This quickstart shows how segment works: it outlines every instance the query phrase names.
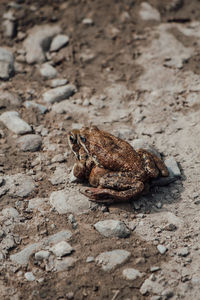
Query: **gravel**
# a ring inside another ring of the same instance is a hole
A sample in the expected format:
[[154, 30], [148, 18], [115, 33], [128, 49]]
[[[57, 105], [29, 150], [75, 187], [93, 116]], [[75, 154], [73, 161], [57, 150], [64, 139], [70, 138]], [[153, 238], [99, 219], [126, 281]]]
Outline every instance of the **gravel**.
[[164, 254], [167, 250], [168, 249], [164, 246], [159, 244], [158, 246], [157, 244], [157, 248], [160, 253], [160, 254]]
[[34, 281], [36, 279], [32, 272], [26, 272], [24, 275], [27, 280], [30, 281]]
[[141, 272], [136, 269], [132, 268], [126, 268], [128, 269], [124, 269], [122, 273], [124, 278], [128, 280], [137, 280], [135, 279], [140, 278], [144, 275]]
[[56, 77], [57, 75], [57, 70], [52, 66], [48, 63], [43, 64], [40, 68], [40, 74], [46, 79], [51, 79]]
[[60, 50], [63, 47], [67, 45], [69, 41], [69, 37], [66, 35], [60, 34], [56, 36], [55, 36], [52, 41], [51, 43], [50, 50], [51, 52]]

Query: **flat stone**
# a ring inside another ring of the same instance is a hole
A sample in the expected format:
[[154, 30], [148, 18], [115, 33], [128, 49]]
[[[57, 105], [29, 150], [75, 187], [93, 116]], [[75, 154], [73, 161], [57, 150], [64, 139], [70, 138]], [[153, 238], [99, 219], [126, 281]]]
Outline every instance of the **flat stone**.
[[141, 7], [139, 13], [139, 14], [142, 20], [147, 21], [153, 20], [154, 21], [160, 21], [160, 14], [158, 10], [152, 7], [149, 3], [145, 2], [143, 2], [141, 3]]
[[55, 263], [55, 269], [57, 272], [66, 271], [72, 268], [74, 265], [76, 261], [77, 260], [71, 257], [66, 257], [61, 260], [56, 260]]
[[157, 248], [160, 253], [160, 254], [164, 254], [167, 250], [168, 249], [164, 246], [159, 244], [158, 246], [157, 244]]
[[57, 51], [63, 47], [68, 44], [69, 40], [69, 37], [66, 35], [60, 34], [56, 36], [55, 36], [52, 41], [51, 43], [50, 50], [51, 52], [56, 51]]
[[93, 256], [89, 256], [88, 258], [87, 256], [86, 263], [88, 263], [94, 262], [94, 257]]
[[10, 78], [10, 77], [14, 72], [14, 57], [12, 53], [8, 50], [0, 47], [0, 79], [4, 79], [6, 80]]
[[70, 244], [65, 241], [62, 241], [58, 243], [57, 244], [50, 248], [50, 252], [51, 250], [57, 257], [61, 257], [71, 253], [74, 249], [72, 248]]
[[23, 136], [19, 138], [18, 137], [17, 143], [20, 149], [21, 150], [25, 152], [28, 151], [34, 152], [39, 150], [41, 148], [42, 142], [42, 137], [38, 135], [34, 134], [28, 134]]
[[1, 114], [0, 119], [8, 129], [17, 134], [24, 134], [32, 132], [32, 129], [29, 124], [28, 124], [23, 120], [19, 117], [19, 113], [15, 111], [11, 111], [7, 112], [3, 112], [5, 113]]
[[35, 258], [37, 261], [41, 261], [45, 259], [48, 259], [49, 255], [50, 257], [50, 252], [46, 250], [42, 250], [35, 253]]
[[8, 207], [4, 209], [1, 211], [1, 213], [2, 215], [8, 218], [17, 218], [19, 215], [18, 211], [14, 208], [12, 207]]
[[75, 93], [76, 89], [74, 85], [70, 84], [67, 85], [59, 87], [46, 91], [43, 95], [43, 100], [47, 103], [52, 103], [59, 102], [65, 99], [67, 99]]
[[43, 105], [37, 103], [33, 101], [25, 101], [24, 104], [25, 107], [28, 108], [34, 108], [38, 109], [38, 110], [41, 114], [45, 114], [48, 110], [47, 107], [46, 107]]
[[49, 79], [55, 78], [57, 75], [57, 70], [52, 66], [48, 63], [46, 63], [42, 65], [40, 69], [40, 73], [44, 78]]
[[123, 222], [118, 220], [104, 220], [106, 221], [101, 221], [97, 222], [94, 226], [97, 231], [101, 234], [106, 237], [111, 237], [115, 236], [117, 237], [124, 238], [130, 235], [130, 231], [129, 230]]
[[30, 199], [28, 202], [28, 207], [26, 208], [30, 211], [35, 210], [39, 210], [37, 211], [44, 212], [45, 210], [45, 208], [44, 208], [48, 200], [48, 198], [32, 198], [34, 199]]
[[185, 257], [189, 254], [189, 250], [188, 247], [181, 247], [183, 248], [179, 248], [177, 252], [179, 256]]
[[167, 167], [171, 176], [178, 177], [182, 176], [181, 175], [181, 173], [177, 163], [174, 157], [170, 157], [165, 160], [165, 164]]
[[128, 269], [124, 269], [122, 275], [123, 273], [123, 277], [128, 280], [134, 280], [138, 278], [140, 278], [144, 275], [141, 272], [136, 269], [132, 268], [126, 268]]
[[119, 249], [111, 251], [107, 252], [104, 252], [97, 256], [95, 261], [100, 265], [101, 265], [103, 270], [106, 271], [110, 271], [114, 269], [118, 266], [119, 266], [128, 260], [128, 259], [131, 255], [131, 253], [125, 250], [122, 250]]
[[48, 245], [57, 243], [63, 240], [68, 240], [71, 238], [72, 234], [71, 232], [67, 230], [63, 230], [55, 234], [43, 239], [42, 241], [38, 243], [34, 243], [29, 245], [19, 252], [10, 256], [11, 261], [18, 264], [22, 265], [26, 265], [28, 262], [30, 257], [34, 252], [38, 251], [43, 247], [48, 246]]
[[90, 207], [90, 201], [83, 195], [79, 193], [79, 191], [70, 190], [62, 189], [64, 190], [56, 191], [52, 192], [50, 196], [50, 203], [56, 210], [59, 214], [71, 213], [80, 214], [89, 211]]
[[67, 79], [55, 79], [51, 80], [49, 84], [50, 86], [50, 87], [54, 88], [65, 85], [69, 82], [68, 81]]
[[26, 62], [30, 64], [43, 62], [47, 59], [45, 53], [49, 50], [51, 42], [54, 36], [60, 32], [61, 28], [57, 25], [53, 26], [49, 25], [37, 25], [30, 29], [28, 33], [28, 37], [25, 39], [24, 43], [24, 47], [26, 51]]
[[24, 275], [27, 280], [30, 281], [34, 281], [36, 279], [32, 272], [26, 272]]

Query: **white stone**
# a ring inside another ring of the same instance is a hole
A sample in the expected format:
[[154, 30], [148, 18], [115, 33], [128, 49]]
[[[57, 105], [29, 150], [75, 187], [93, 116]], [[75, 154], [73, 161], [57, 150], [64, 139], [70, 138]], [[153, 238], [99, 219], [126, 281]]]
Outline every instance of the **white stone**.
[[9, 79], [9, 78], [14, 72], [14, 58], [12, 53], [8, 50], [0, 47], [0, 79]]
[[25, 152], [28, 151], [34, 152], [39, 150], [42, 144], [42, 140], [41, 136], [34, 134], [28, 134], [23, 136], [19, 138], [18, 137], [17, 143], [20, 149], [21, 150]]
[[15, 111], [10, 111], [8, 112], [3, 112], [5, 113], [1, 114], [0, 119], [8, 129], [17, 134], [23, 134], [27, 133], [32, 132], [32, 129], [29, 124], [28, 124], [23, 120], [19, 117], [19, 113]]
[[71, 213], [75, 213], [80, 214], [89, 211], [90, 207], [90, 201], [83, 195], [78, 191], [70, 191], [63, 189], [64, 190], [56, 191], [52, 192], [50, 196], [50, 203], [56, 210], [59, 214]]
[[76, 89], [74, 85], [70, 84], [67, 85], [59, 87], [46, 91], [43, 95], [43, 100], [47, 103], [52, 103], [59, 102], [65, 99], [67, 99], [75, 93]]
[[160, 14], [158, 10], [152, 7], [149, 3], [145, 2], [142, 2], [141, 4], [141, 8], [139, 12], [139, 14], [142, 19], [143, 20], [148, 21], [152, 20], [156, 21], [160, 21]]
[[50, 81], [49, 85], [53, 88], [54, 88], [65, 85], [69, 82], [68, 81], [67, 79], [61, 79], [63, 78], [59, 79], [54, 79]]
[[49, 50], [50, 44], [53, 37], [61, 31], [60, 27], [56, 25], [55, 26], [45, 25], [37, 25], [29, 30], [28, 35], [28, 36], [24, 42], [24, 47], [26, 51], [26, 62], [30, 64], [43, 62], [47, 59], [46, 58], [45, 52]]
[[60, 34], [56, 36], [55, 36], [52, 41], [50, 48], [50, 50], [51, 52], [56, 51], [57, 51], [63, 47], [68, 44], [69, 40], [69, 37], [66, 35]]
[[42, 250], [35, 253], [35, 258], [37, 261], [41, 261], [45, 259], [48, 259], [49, 255], [50, 257], [50, 252], [46, 250]]
[[105, 271], [109, 271], [114, 269], [118, 266], [126, 262], [131, 255], [131, 253], [125, 250], [122, 250], [118, 249], [116, 250], [111, 251], [107, 252], [104, 252], [97, 256], [96, 258], [96, 262], [100, 265], [101, 265], [103, 270]]
[[179, 256], [185, 257], [189, 254], [189, 250], [188, 247], [181, 247], [183, 248], [179, 248], [177, 252]]
[[141, 272], [136, 269], [132, 268], [126, 268], [128, 269], [124, 269], [122, 275], [123, 273], [123, 277], [128, 280], [134, 280], [138, 278], [140, 278], [144, 275]]
[[73, 249], [70, 244], [65, 241], [62, 241], [58, 243], [57, 244], [50, 248], [50, 252], [51, 250], [57, 257], [61, 257], [71, 253], [73, 250]]
[[12, 207], [8, 207], [4, 209], [1, 211], [1, 213], [2, 215], [8, 218], [17, 218], [19, 215], [18, 211], [14, 208]]
[[8, 20], [4, 20], [2, 23], [2, 25], [4, 29], [3, 33], [5, 37], [12, 38], [14, 37], [16, 30], [16, 24], [12, 21]]
[[9, 105], [13, 105], [18, 106], [21, 104], [21, 99], [15, 94], [11, 93], [7, 91], [1, 91], [0, 96], [0, 106], [5, 103], [5, 106]]
[[87, 256], [86, 262], [89, 263], [94, 262], [94, 257], [93, 256], [89, 256], [88, 258]]
[[49, 182], [50, 181], [52, 185], [56, 185], [61, 184], [66, 182], [67, 167], [65, 166], [57, 166], [55, 170], [53, 175], [49, 178]]
[[93, 25], [94, 23], [92, 19], [90, 18], [84, 18], [82, 21], [83, 24], [86, 25]]
[[94, 226], [97, 231], [101, 234], [106, 237], [111, 237], [115, 236], [117, 237], [124, 238], [130, 235], [130, 232], [126, 226], [122, 221], [116, 220], [104, 220], [106, 221], [101, 221], [97, 222]]
[[146, 279], [140, 288], [140, 292], [143, 296], [144, 295], [148, 293], [151, 293], [160, 295], [161, 294], [163, 290], [163, 286], [160, 283], [153, 281], [150, 279], [152, 277], [148, 277], [150, 278]]
[[30, 281], [34, 281], [36, 279], [32, 272], [26, 272], [24, 275], [27, 280]]
[[44, 78], [49, 79], [55, 78], [57, 75], [57, 70], [52, 66], [48, 63], [46, 63], [42, 65], [40, 69], [40, 73]]
[[157, 248], [160, 253], [160, 254], [164, 254], [167, 250], [168, 249], [164, 246], [159, 244], [158, 246], [157, 244]]
[[27, 196], [32, 192], [33, 192], [35, 188], [35, 184], [33, 179], [29, 176], [21, 173], [16, 173], [18, 174], [5, 176], [5, 186], [6, 188], [7, 186], [9, 195], [13, 197], [19, 197], [23, 198]]

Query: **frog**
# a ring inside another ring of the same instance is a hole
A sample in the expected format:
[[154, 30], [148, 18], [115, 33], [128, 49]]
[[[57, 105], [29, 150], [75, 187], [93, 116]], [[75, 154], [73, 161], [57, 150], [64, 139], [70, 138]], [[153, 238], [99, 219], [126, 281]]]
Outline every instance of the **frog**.
[[138, 198], [143, 192], [151, 179], [155, 179], [161, 176], [165, 177], [169, 175], [168, 169], [160, 158], [154, 154], [144, 149], [134, 149], [128, 142], [117, 137], [108, 132], [102, 130], [95, 126], [91, 126], [89, 127], [83, 127], [78, 130], [72, 130], [68, 135], [68, 141], [71, 148], [77, 159], [77, 161], [74, 166], [74, 175], [78, 178], [87, 180], [92, 187], [87, 188], [81, 192], [85, 195], [92, 201], [104, 203], [123, 202]]

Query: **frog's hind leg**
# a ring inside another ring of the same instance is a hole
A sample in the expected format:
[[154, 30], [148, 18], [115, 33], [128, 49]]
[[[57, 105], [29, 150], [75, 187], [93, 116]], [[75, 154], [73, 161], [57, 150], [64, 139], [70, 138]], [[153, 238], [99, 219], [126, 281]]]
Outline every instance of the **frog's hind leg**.
[[89, 198], [92, 201], [100, 203], [106, 203], [108, 204], [120, 202], [126, 202], [132, 199], [136, 198], [140, 195], [144, 188], [144, 184], [141, 182], [135, 182], [135, 185], [130, 189], [122, 191], [112, 190], [114, 189], [100, 188], [88, 188], [80, 192]]
[[157, 178], [159, 174], [160, 172], [162, 176], [167, 176], [169, 175], [168, 170], [163, 161], [158, 157], [154, 154], [149, 152], [148, 151], [143, 149], [138, 149], [137, 152], [143, 159], [145, 166], [145, 168], [148, 174], [151, 178]]

